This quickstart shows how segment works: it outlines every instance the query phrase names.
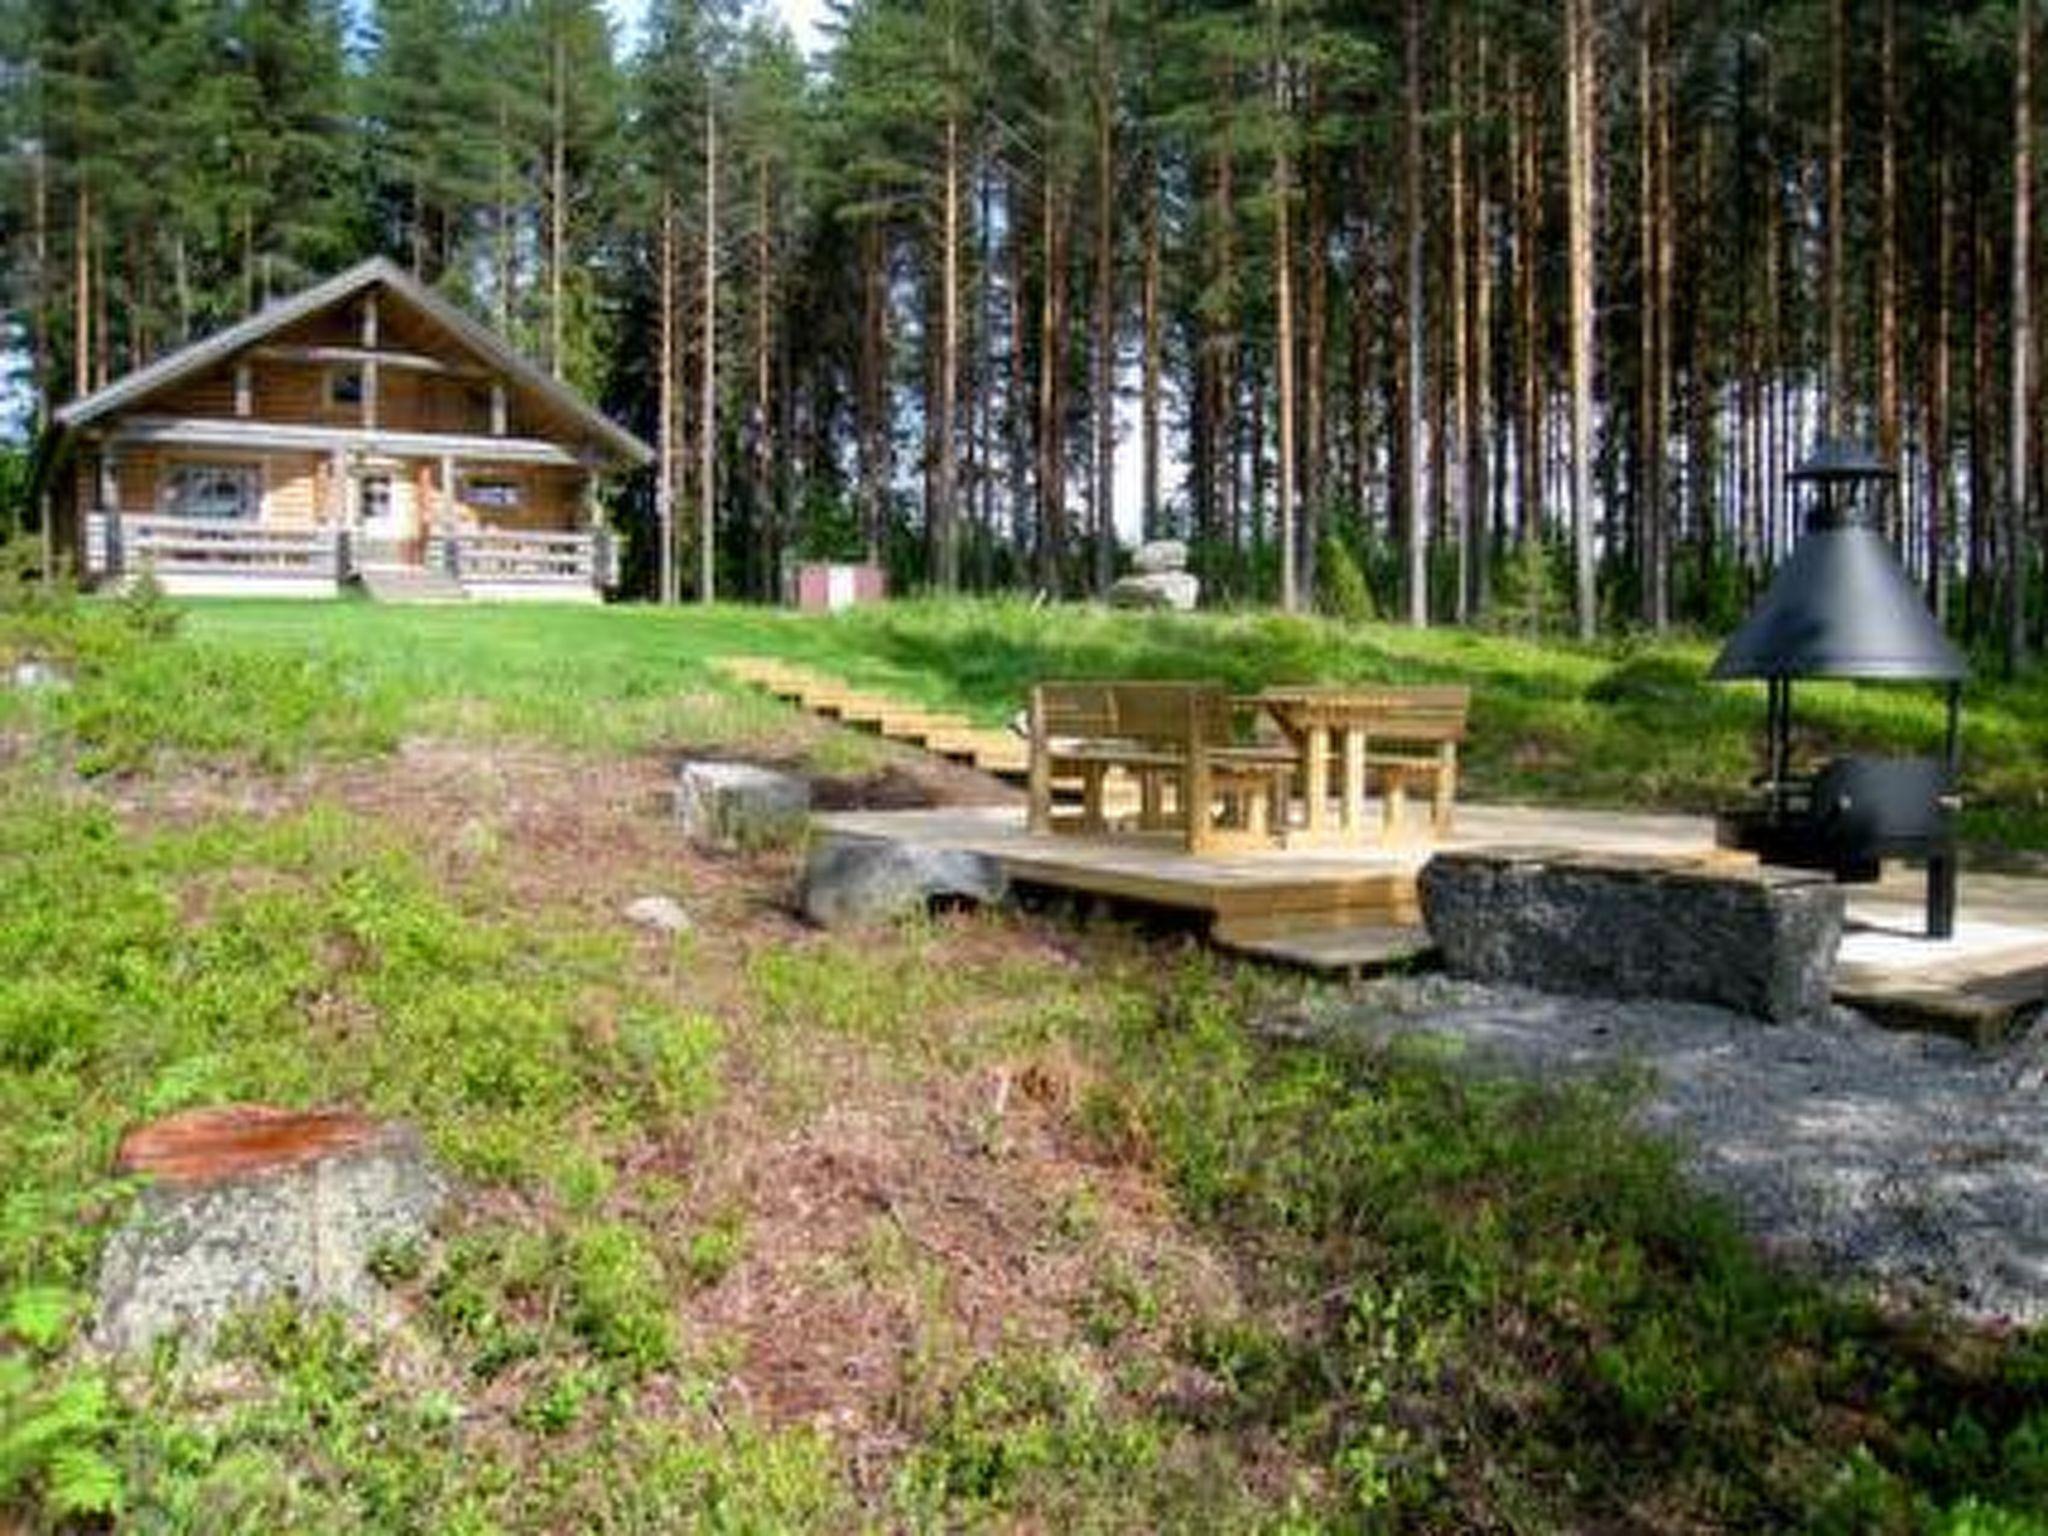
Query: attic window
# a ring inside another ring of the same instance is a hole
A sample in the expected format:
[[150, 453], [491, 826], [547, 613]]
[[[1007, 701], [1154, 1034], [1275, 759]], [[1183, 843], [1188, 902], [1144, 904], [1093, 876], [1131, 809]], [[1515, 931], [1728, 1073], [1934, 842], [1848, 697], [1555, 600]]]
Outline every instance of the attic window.
[[328, 375], [328, 398], [330, 405], [341, 407], [361, 406], [364, 398], [364, 385], [362, 371], [356, 367], [345, 367], [332, 370]]

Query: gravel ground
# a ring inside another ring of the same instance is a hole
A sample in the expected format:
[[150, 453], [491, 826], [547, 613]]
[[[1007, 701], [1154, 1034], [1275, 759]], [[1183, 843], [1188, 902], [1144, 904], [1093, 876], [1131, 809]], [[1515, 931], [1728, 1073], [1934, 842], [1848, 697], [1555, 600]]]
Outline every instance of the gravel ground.
[[1469, 1061], [1547, 1080], [1644, 1067], [1650, 1082], [1637, 1114], [1645, 1128], [1680, 1140], [1689, 1169], [1706, 1187], [1728, 1198], [1744, 1223], [1770, 1250], [1841, 1281], [1870, 1286], [1882, 1299], [1937, 1304], [1975, 1321], [2031, 1324], [2048, 1320], [2048, 1025], [1997, 1052], [1981, 1052], [1947, 1038], [1887, 1031], [1844, 1009], [1820, 1024], [1772, 1025], [1706, 1006], [1566, 998], [1430, 978], [1379, 982], [1346, 1011], [1346, 1024], [1386, 1038], [1421, 1034], [1463, 1041]]

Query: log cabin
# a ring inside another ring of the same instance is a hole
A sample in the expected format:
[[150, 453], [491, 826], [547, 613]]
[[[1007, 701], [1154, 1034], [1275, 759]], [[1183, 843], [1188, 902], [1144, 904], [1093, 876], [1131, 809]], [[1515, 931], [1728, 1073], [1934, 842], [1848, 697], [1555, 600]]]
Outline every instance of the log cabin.
[[597, 600], [614, 579], [616, 559], [597, 495], [603, 479], [650, 464], [653, 451], [459, 308], [384, 258], [372, 258], [60, 407], [37, 448], [33, 486], [53, 555], [67, 559], [86, 584], [116, 585], [148, 571], [173, 595], [333, 596], [358, 583], [376, 597]]

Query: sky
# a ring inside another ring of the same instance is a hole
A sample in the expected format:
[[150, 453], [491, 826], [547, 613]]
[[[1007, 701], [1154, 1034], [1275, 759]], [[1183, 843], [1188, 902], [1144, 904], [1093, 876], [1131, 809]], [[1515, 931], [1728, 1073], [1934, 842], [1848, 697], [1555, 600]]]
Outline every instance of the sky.
[[[826, 13], [826, 0], [770, 0], [771, 7], [780, 13], [795, 39], [807, 54], [815, 54], [823, 44], [821, 29]], [[647, 0], [605, 0], [605, 4], [618, 24], [623, 45], [629, 52], [638, 39], [639, 26], [647, 8]]]

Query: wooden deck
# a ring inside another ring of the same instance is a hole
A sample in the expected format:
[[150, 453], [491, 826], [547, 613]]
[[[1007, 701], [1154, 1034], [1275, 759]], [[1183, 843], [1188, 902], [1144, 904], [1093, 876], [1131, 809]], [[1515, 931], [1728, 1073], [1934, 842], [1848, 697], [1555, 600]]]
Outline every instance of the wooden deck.
[[1849, 918], [1834, 982], [1836, 999], [1887, 1022], [1953, 1034], [1983, 1045], [1998, 1041], [2048, 999], [2048, 879], [1971, 873], [1966, 860], [1960, 879], [1960, 909], [1953, 938], [1934, 942], [1922, 937], [1924, 880], [1917, 870], [1890, 869], [1880, 885], [1849, 888]]
[[[930, 811], [836, 813], [818, 819], [828, 829], [982, 853], [1001, 861], [1012, 881], [1181, 911], [1208, 923], [1218, 943], [1282, 956], [1288, 941], [1314, 934], [1313, 950], [1338, 969], [1357, 966], [1388, 951], [1387, 929], [1413, 929], [1420, 921], [1415, 878], [1423, 862], [1440, 846], [1548, 846], [1705, 863], [1732, 857], [1712, 848], [1710, 823], [1688, 817], [1645, 817], [1474, 806], [1461, 808], [1457, 835], [1447, 843], [1407, 842], [1188, 855], [1176, 834], [1124, 832], [1105, 836], [1032, 835], [1016, 807], [980, 807]], [[1343, 930], [1357, 930], [1356, 954], [1334, 937]]]
[[[1704, 818], [1474, 804], [1460, 805], [1456, 834], [1446, 842], [1188, 855], [1172, 834], [1031, 835], [1020, 807], [837, 813], [817, 818], [823, 829], [981, 853], [998, 860], [1014, 883], [1182, 913], [1225, 949], [1326, 974], [1357, 975], [1423, 959], [1431, 950], [1416, 901], [1416, 873], [1437, 847], [1539, 847], [1707, 865], [1748, 858], [1714, 848], [1712, 823]], [[1924, 880], [1917, 871], [1896, 869], [1876, 886], [1848, 887], [1849, 917], [1837, 970], [1835, 997], [1886, 1022], [1956, 1034], [1983, 1044], [1997, 1040], [2048, 998], [2048, 880], [1972, 873], [1964, 868], [1957, 935], [1943, 942], [1920, 937]]]

